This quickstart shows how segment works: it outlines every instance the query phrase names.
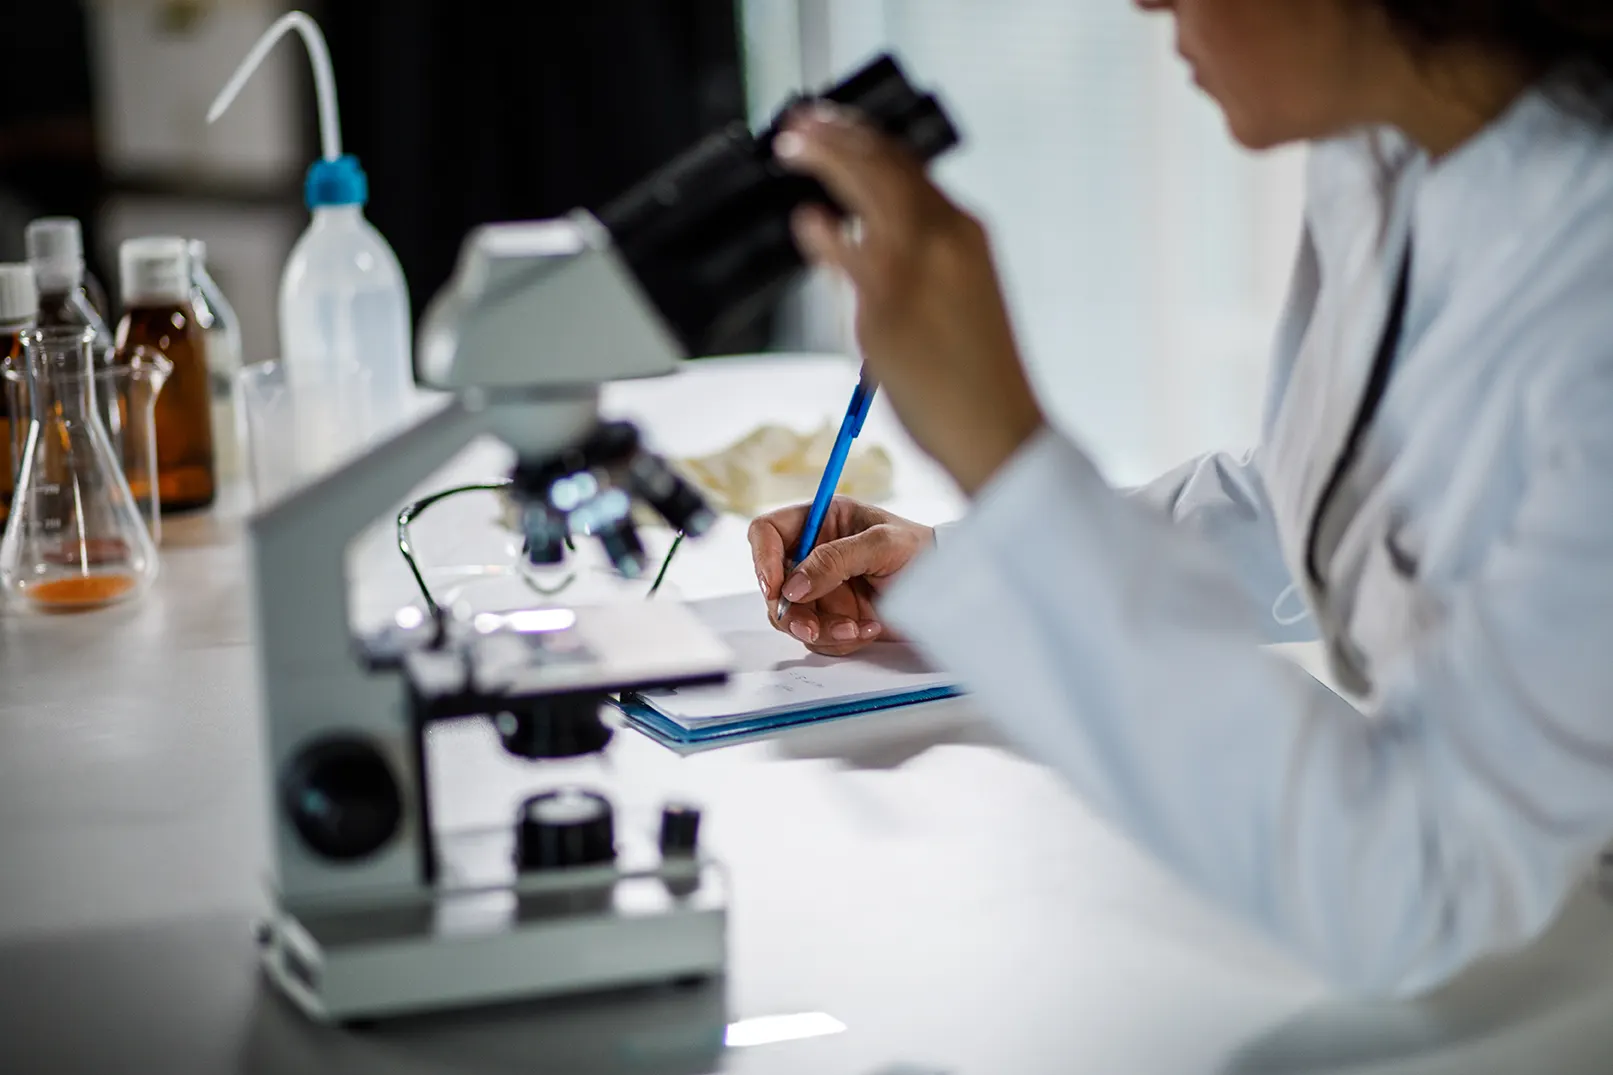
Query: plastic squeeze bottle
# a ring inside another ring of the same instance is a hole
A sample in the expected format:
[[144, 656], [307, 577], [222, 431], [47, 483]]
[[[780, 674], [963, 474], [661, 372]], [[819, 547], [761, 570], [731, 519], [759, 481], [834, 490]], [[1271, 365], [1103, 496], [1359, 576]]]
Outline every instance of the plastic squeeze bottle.
[[367, 179], [355, 156], [342, 154], [334, 80], [327, 47], [317, 24], [304, 12], [294, 11], [279, 18], [256, 43], [209, 109], [208, 122], [218, 119], [275, 43], [294, 28], [306, 44], [314, 74], [322, 143], [322, 158], [311, 164], [305, 180], [305, 201], [313, 217], [284, 266], [278, 298], [281, 359], [292, 404], [299, 471], [318, 471], [395, 429], [412, 414], [415, 400], [408, 301], [404, 278], [395, 254], [362, 212], [368, 196]]

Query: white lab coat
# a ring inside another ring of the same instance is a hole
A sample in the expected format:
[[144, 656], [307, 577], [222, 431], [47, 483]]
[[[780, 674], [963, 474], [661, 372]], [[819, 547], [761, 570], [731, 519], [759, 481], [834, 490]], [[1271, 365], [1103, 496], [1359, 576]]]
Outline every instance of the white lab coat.
[[[1020, 746], [1059, 771], [1098, 812], [1208, 896], [1266, 929], [1347, 989], [1408, 994], [1438, 983], [1483, 953], [1515, 947], [1540, 933], [1613, 835], [1613, 134], [1567, 115], [1535, 91], [1474, 140], [1432, 166], [1396, 134], [1375, 131], [1313, 148], [1303, 248], [1275, 354], [1263, 443], [1248, 457], [1207, 456], [1132, 497], [1113, 492], [1070, 439], [1044, 430], [994, 478], [963, 523], [906, 572], [884, 602], [884, 615], [961, 679]], [[1404, 334], [1388, 391], [1346, 492], [1354, 517], [1323, 561], [1324, 594], [1308, 582], [1304, 554], [1318, 497], [1347, 436], [1382, 330], [1409, 222], [1415, 250]], [[1293, 585], [1354, 704], [1259, 644], [1286, 636], [1271, 612]]]

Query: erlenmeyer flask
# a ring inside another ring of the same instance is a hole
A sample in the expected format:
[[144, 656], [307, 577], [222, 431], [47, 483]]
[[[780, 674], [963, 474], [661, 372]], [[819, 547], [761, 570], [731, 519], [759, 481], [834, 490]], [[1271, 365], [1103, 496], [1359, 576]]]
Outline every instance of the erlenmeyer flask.
[[92, 356], [93, 331], [43, 330], [27, 337], [27, 366], [31, 412], [10, 522], [0, 546], [0, 582], [14, 601], [39, 611], [75, 611], [131, 599], [146, 591], [156, 576], [159, 562], [99, 413]]

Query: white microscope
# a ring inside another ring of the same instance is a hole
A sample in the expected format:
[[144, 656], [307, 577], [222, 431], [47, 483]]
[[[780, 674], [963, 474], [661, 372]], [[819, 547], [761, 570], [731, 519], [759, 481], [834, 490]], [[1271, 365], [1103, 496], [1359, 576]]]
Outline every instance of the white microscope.
[[[599, 420], [601, 383], [670, 373], [683, 355], [706, 353], [731, 323], [772, 300], [802, 269], [787, 226], [790, 209], [810, 199], [833, 205], [819, 185], [781, 170], [771, 154], [777, 123], [757, 136], [739, 125], [710, 136], [603, 211], [550, 221], [482, 226], [467, 237], [454, 276], [423, 316], [415, 361], [418, 382], [455, 394], [446, 406], [352, 462], [266, 507], [250, 520], [257, 648], [272, 830], [272, 911], [258, 934], [267, 977], [313, 1019], [348, 1021], [499, 1001], [721, 975], [725, 964], [725, 874], [698, 846], [698, 811], [669, 803], [656, 833], [618, 831], [608, 799], [590, 790], [563, 786], [533, 795], [499, 831], [436, 835], [423, 744], [431, 721], [470, 716], [490, 718], [506, 750], [535, 764], [601, 752], [611, 737], [599, 708], [616, 691], [722, 679], [731, 655], [683, 606], [663, 601], [438, 617], [357, 639], [350, 630], [343, 553], [356, 536], [479, 435], [493, 433], [517, 454], [511, 489], [521, 507], [528, 555], [538, 563], [562, 560], [568, 536], [598, 539], [620, 572], [637, 576], [646, 564], [630, 515], [633, 497], [648, 502], [675, 528], [696, 537], [714, 521], [709, 507], [624, 424]], [[927, 162], [958, 140], [935, 98], [915, 92], [891, 58], [883, 56], [823, 96], [857, 109]]]

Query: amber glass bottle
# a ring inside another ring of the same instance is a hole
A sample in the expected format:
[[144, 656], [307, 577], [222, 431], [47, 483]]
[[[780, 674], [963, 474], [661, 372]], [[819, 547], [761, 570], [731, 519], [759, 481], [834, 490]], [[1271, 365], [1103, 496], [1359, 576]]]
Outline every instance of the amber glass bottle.
[[[0, 264], [0, 527], [8, 519], [19, 459], [18, 454], [28, 423], [28, 399], [23, 336], [35, 327], [38, 299], [33, 273], [28, 264]], [[12, 420], [13, 414], [21, 419], [15, 425]]]
[[[120, 248], [120, 272], [125, 313], [118, 326], [116, 344], [122, 354], [137, 346], [149, 346], [166, 356], [174, 368], [155, 404], [159, 506], [164, 515], [209, 507], [215, 497], [214, 449], [205, 337], [189, 301], [191, 282], [186, 241], [176, 237], [147, 237], [125, 241]], [[143, 491], [133, 490], [138, 501]]]

